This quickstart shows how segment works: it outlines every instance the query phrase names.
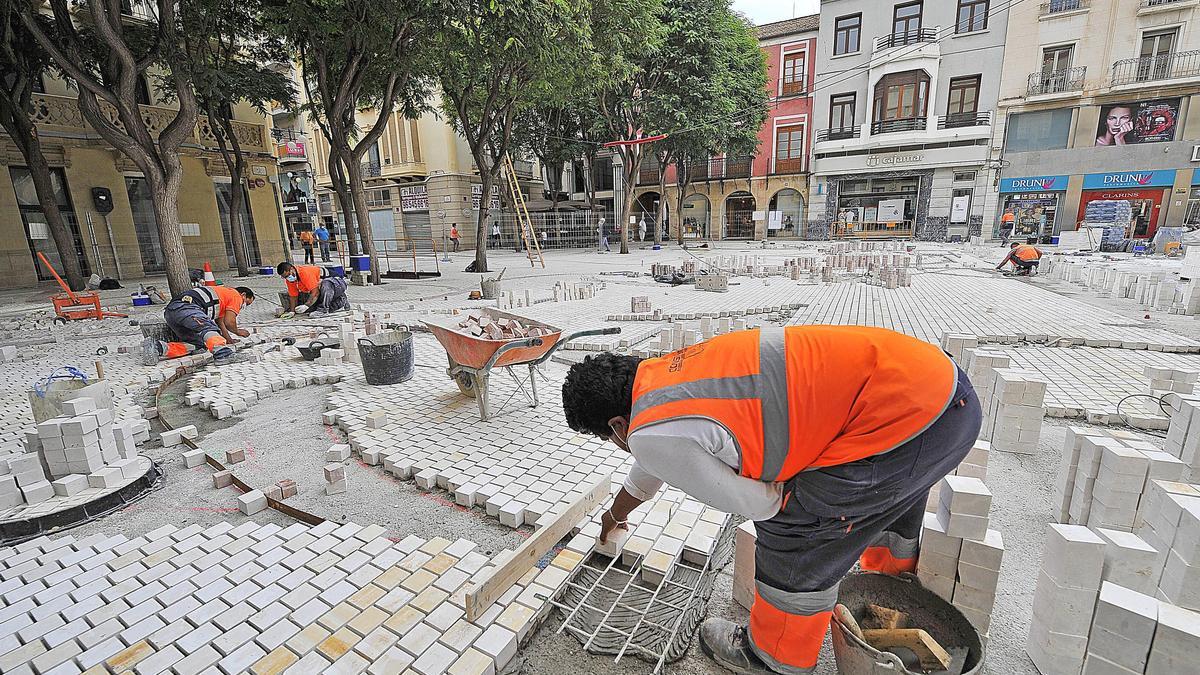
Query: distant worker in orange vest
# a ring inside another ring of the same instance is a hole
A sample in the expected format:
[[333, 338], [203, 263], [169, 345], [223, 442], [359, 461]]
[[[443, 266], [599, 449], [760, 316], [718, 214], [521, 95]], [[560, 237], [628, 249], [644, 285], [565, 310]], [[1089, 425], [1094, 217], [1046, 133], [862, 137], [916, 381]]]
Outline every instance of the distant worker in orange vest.
[[1000, 222], [1000, 228], [1001, 242], [1006, 245], [1013, 234], [1015, 227], [1016, 215], [1010, 207], [1001, 217]]
[[304, 230], [299, 233], [299, 237], [304, 254], [304, 263], [309, 264], [315, 263], [314, 256], [314, 247], [315, 237], [313, 232], [309, 230]]
[[346, 295], [347, 283], [345, 277], [332, 277], [328, 268], [309, 265], [295, 265], [285, 261], [277, 266], [276, 271], [284, 280], [289, 296], [289, 305], [285, 311], [297, 313], [307, 313], [313, 316], [319, 316], [332, 312], [351, 309]]
[[1010, 253], [997, 265], [996, 270], [1001, 270], [1005, 264], [1012, 263], [1017, 275], [1026, 276], [1031, 275], [1037, 268], [1043, 254], [1036, 246], [1014, 242], [1010, 246]]
[[853, 326], [798, 326], [734, 332], [654, 359], [606, 353], [573, 365], [562, 388], [567, 425], [577, 431], [606, 438], [633, 455], [634, 462], [620, 491], [601, 519], [601, 541], [626, 528], [630, 513], [668, 483], [709, 506], [756, 521], [756, 592], [748, 627], [720, 618], [706, 619], [699, 632], [703, 651], [725, 668], [738, 673], [810, 673], [815, 667], [837, 598], [840, 579], [859, 561], [863, 569], [895, 574], [915, 571], [922, 524], [930, 488], [956, 468], [978, 438], [982, 416], [980, 403], [967, 377], [939, 347], [887, 329]]
[[181, 341], [164, 342], [149, 336], [143, 342], [142, 353], [144, 365], [153, 365], [163, 358], [170, 359], [179, 358], [203, 349], [210, 351], [218, 363], [227, 362], [236, 355], [231, 344], [238, 342], [234, 336], [248, 337], [251, 333], [238, 327], [237, 319], [243, 307], [251, 305], [255, 297], [253, 290], [247, 287], [201, 286], [185, 291], [166, 305], [164, 316], [167, 325]]

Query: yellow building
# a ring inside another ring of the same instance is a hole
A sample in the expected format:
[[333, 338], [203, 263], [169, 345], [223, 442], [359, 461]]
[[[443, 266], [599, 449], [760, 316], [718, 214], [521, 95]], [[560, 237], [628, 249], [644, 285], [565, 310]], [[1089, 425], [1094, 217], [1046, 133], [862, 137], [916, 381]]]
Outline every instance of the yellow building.
[[[35, 94], [34, 104], [39, 139], [59, 189], [58, 201], [69, 224], [76, 230], [77, 254], [86, 273], [127, 280], [163, 273], [165, 267], [147, 185], [136, 165], [91, 129], [79, 111], [76, 97], [62, 81], [47, 78], [43, 93]], [[230, 178], [203, 116], [192, 139], [183, 146], [181, 161], [185, 172], [179, 198], [179, 213], [189, 266], [200, 267], [208, 261], [217, 272], [234, 266], [228, 216]], [[7, 136], [0, 133], [0, 161], [6, 170], [0, 180], [0, 288], [26, 287], [52, 278], [36, 259], [36, 251], [43, 252], [57, 267], [58, 253], [48, 232], [22, 156]], [[247, 104], [235, 110], [235, 131], [248, 159], [248, 203], [244, 219], [253, 264], [276, 264], [285, 253], [276, 161], [265, 118]], [[142, 90], [144, 114], [166, 125], [175, 115], [168, 105], [157, 105], [148, 86]], [[97, 210], [93, 197], [94, 188], [107, 188], [112, 194], [112, 212], [106, 215]]]
[[[448, 123], [432, 112], [411, 120], [393, 112], [382, 136], [366, 154], [361, 165], [374, 240], [379, 251], [409, 249], [410, 244], [419, 249], [440, 248], [453, 226], [457, 226], [464, 249], [474, 246], [477, 211], [482, 193], [478, 172], [466, 142]], [[319, 205], [320, 218], [340, 239], [345, 231], [333, 197], [328, 169], [329, 145], [315, 125], [307, 121], [305, 135], [310, 149], [308, 158]], [[534, 162], [516, 160], [514, 164], [527, 198], [542, 198], [542, 183]], [[359, 129], [368, 129], [375, 123], [378, 113], [372, 109], [358, 113]], [[493, 219], [500, 212], [503, 185], [496, 185], [491, 201]]]

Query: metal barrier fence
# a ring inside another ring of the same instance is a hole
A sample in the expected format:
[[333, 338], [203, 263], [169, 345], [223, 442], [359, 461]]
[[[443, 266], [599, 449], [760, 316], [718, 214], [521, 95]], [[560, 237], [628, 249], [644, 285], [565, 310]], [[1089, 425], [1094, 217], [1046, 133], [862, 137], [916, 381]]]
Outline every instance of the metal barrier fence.
[[836, 239], [873, 238], [912, 238], [914, 234], [914, 225], [912, 221], [885, 222], [857, 222], [837, 221], [832, 224], [831, 231], [832, 238]]

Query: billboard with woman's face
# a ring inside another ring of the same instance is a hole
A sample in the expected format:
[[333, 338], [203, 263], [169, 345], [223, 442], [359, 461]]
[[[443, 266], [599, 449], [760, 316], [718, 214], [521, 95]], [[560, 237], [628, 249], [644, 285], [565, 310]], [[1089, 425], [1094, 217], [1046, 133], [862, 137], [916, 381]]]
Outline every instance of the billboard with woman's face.
[[1174, 98], [1131, 103], [1121, 103], [1102, 106], [1095, 143], [1096, 146], [1113, 146], [1172, 141], [1175, 139], [1180, 99]]

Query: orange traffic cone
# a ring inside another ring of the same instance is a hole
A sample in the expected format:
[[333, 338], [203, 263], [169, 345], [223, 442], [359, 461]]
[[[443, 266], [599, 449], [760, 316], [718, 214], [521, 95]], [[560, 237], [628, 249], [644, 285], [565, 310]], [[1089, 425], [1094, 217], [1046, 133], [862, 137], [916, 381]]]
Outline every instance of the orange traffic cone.
[[208, 286], [217, 286], [216, 281], [209, 262], [205, 262], [203, 266], [204, 274], [203, 285]]

